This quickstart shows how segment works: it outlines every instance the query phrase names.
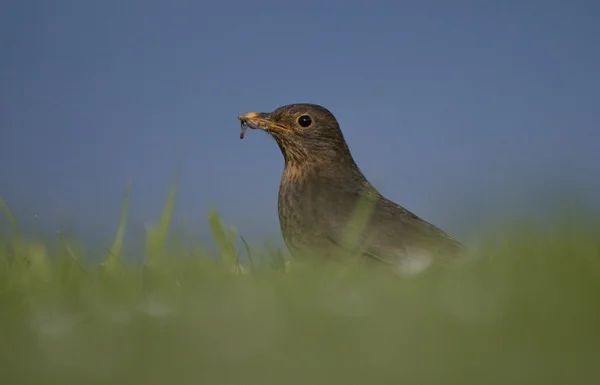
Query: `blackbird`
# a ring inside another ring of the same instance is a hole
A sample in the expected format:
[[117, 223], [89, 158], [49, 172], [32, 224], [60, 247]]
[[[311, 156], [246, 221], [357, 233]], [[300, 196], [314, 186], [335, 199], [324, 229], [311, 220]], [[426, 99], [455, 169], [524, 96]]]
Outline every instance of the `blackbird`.
[[[313, 104], [290, 104], [279, 108], [270, 113], [250, 112], [239, 116], [242, 130], [240, 135], [242, 139], [247, 128], [264, 130], [272, 136], [280, 148], [285, 164], [280, 184], [278, 199], [278, 213], [282, 234], [287, 247], [294, 258], [312, 257], [321, 260], [334, 260], [354, 253], [367, 263], [386, 265], [402, 272], [417, 272], [435, 262], [446, 262], [454, 260], [464, 249], [463, 245], [438, 228], [380, 194], [365, 177], [355, 162], [336, 119], [332, 113], [324, 107]], [[351, 221], [360, 206], [367, 215], [362, 221]], [[344, 234], [353, 234], [351, 240]]]

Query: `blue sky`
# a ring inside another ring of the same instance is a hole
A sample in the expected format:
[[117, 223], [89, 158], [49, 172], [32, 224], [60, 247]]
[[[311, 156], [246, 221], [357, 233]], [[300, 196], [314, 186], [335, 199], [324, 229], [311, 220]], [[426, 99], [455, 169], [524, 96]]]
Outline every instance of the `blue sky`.
[[224, 2], [132, 0], [58, 1], [4, 1], [0, 7], [0, 192], [23, 221], [51, 229], [73, 222], [83, 234], [112, 234], [116, 225], [125, 183], [132, 180], [131, 228], [134, 233], [147, 221], [156, 220], [177, 165], [183, 165], [177, 216], [203, 228], [211, 203], [243, 234], [260, 239], [278, 235], [276, 199], [283, 160], [275, 143], [262, 132], [251, 132], [240, 141], [238, 115], [250, 111], [269, 111], [288, 103], [309, 102], [324, 105], [337, 116], [358, 164], [373, 183], [387, 196], [453, 233], [489, 213], [520, 211], [534, 207], [562, 183], [590, 198], [600, 193], [600, 107], [599, 3], [588, 1], [399, 1], [395, 2], [309, 1], [234, 1]]

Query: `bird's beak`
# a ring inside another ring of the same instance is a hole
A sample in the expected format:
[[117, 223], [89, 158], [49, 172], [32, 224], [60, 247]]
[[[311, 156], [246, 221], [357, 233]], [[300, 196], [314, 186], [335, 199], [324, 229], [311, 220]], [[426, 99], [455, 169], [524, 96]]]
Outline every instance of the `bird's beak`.
[[274, 130], [286, 131], [290, 132], [291, 130], [288, 128], [276, 123], [269, 119], [269, 114], [265, 113], [255, 112], [251, 112], [238, 116], [239, 120], [248, 127], [254, 129], [262, 129], [268, 132]]

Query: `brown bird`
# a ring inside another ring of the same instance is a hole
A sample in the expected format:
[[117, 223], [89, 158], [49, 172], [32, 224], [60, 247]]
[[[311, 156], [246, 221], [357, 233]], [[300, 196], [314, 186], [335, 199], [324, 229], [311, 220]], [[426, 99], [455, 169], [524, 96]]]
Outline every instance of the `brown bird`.
[[[450, 261], [464, 249], [462, 245], [443, 231], [383, 196], [368, 181], [355, 162], [337, 121], [333, 114], [324, 107], [313, 104], [292, 104], [281, 107], [270, 113], [251, 112], [238, 116], [242, 129], [240, 136], [242, 140], [247, 128], [264, 130], [272, 136], [279, 146], [285, 161], [278, 197], [278, 210], [280, 225], [284, 240], [293, 257], [297, 259], [308, 257], [330, 260], [355, 252], [367, 262], [387, 265], [408, 273], [421, 270], [436, 261]], [[360, 202], [366, 203], [362, 212], [369, 214], [363, 222], [350, 221]], [[351, 239], [344, 236], [353, 231]]]

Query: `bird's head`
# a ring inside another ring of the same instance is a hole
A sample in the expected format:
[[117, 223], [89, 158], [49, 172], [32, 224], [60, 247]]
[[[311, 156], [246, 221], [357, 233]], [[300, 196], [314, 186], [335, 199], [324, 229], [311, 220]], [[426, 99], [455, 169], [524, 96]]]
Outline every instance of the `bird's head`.
[[279, 145], [286, 162], [298, 165], [309, 163], [324, 162], [328, 163], [341, 161], [345, 162], [349, 161], [353, 162], [347, 145], [339, 125], [333, 114], [324, 107], [313, 104], [290, 104], [279, 108], [270, 113], [254, 112], [249, 112], [238, 117], [242, 124], [242, 128], [261, 129], [269, 133]]

